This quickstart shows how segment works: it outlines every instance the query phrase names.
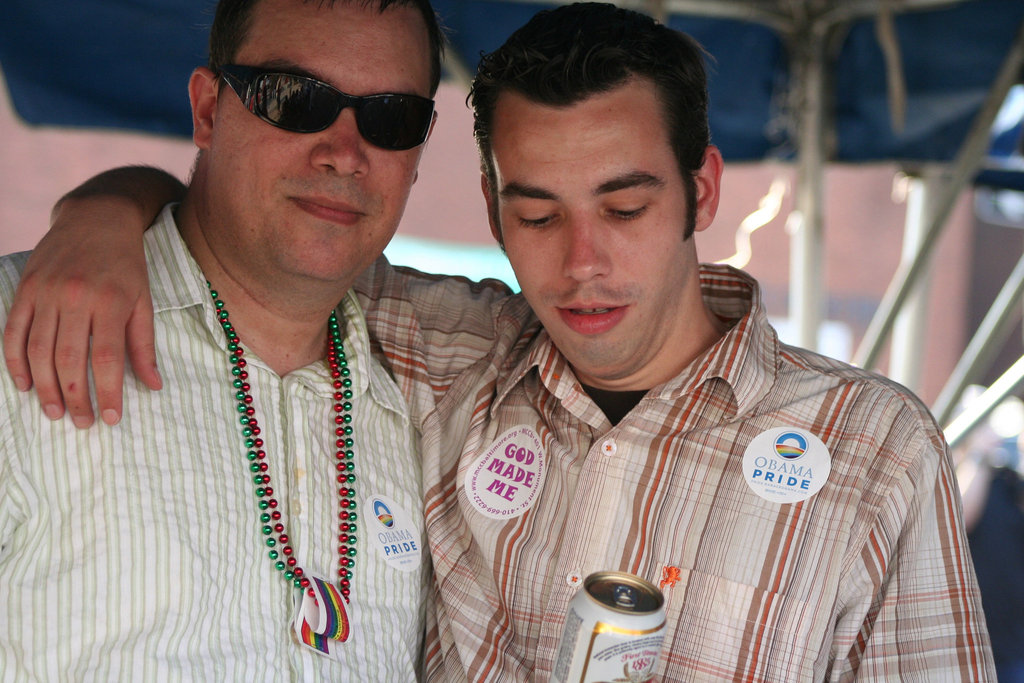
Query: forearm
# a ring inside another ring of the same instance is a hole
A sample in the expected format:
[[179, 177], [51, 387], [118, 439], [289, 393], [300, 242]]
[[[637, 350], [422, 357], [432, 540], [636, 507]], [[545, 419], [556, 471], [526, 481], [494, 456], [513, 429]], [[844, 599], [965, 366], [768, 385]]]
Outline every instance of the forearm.
[[109, 170], [94, 176], [66, 194], [55, 205], [51, 213], [51, 226], [58, 225], [65, 214], [69, 213], [80, 219], [87, 213], [98, 209], [97, 199], [104, 199], [118, 207], [123, 223], [128, 226], [142, 225], [143, 229], [152, 223], [162, 207], [170, 202], [179, 200], [184, 196], [185, 186], [175, 177], [160, 169], [146, 166], [128, 166]]

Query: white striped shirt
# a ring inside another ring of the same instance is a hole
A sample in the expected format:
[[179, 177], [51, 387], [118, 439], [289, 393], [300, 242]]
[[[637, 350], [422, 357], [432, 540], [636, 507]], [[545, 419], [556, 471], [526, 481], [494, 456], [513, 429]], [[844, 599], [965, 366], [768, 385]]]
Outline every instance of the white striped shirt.
[[[0, 375], [5, 404], [0, 437], [0, 680], [151, 681], [414, 680], [420, 666], [428, 557], [412, 572], [393, 568], [384, 555], [382, 527], [364, 503], [361, 508], [351, 602], [347, 607], [353, 630], [337, 663], [299, 646], [292, 630], [297, 595], [268, 557], [239, 423], [226, 343], [203, 278], [166, 210], [146, 236], [148, 268], [155, 301], [158, 360], [164, 381], [163, 391], [151, 392], [129, 374], [125, 383], [124, 419], [118, 426], [76, 430], [67, 419], [51, 422], [42, 415], [35, 395], [17, 392], [6, 372]], [[331, 386], [324, 360], [280, 377], [251, 353], [245, 354], [273, 484], [300, 567], [337, 581], [338, 493], [335, 481]], [[353, 412], [358, 502], [383, 493], [397, 504], [396, 519], [411, 525], [422, 548], [421, 477], [416, 438], [403, 397], [371, 354], [362, 311], [350, 294], [337, 311], [345, 327], [344, 343], [354, 381]], [[0, 260], [3, 324], [25, 255]]]

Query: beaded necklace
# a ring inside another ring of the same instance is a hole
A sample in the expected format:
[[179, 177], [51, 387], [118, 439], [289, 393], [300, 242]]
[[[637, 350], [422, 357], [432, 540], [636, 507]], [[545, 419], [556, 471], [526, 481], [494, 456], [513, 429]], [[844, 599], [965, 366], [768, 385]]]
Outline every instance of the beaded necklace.
[[[295, 558], [271, 484], [261, 430], [255, 415], [243, 350], [224, 304], [210, 283], [206, 282], [217, 311], [217, 316], [228, 340], [227, 348], [232, 362], [232, 379], [249, 469], [253, 476], [260, 515], [261, 528], [270, 559], [288, 582], [312, 595], [310, 580]], [[336, 314], [332, 310], [328, 323], [327, 341], [328, 345], [327, 358], [332, 381], [334, 405], [332, 410], [339, 503], [339, 590], [347, 603], [350, 597], [352, 573], [357, 553], [355, 545], [357, 526], [356, 500], [351, 407], [352, 383]]]

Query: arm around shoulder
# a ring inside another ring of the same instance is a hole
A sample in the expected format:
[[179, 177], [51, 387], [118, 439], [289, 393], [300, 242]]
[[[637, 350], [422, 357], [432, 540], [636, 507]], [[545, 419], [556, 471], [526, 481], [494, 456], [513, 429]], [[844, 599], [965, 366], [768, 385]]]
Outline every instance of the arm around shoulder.
[[36, 247], [25, 268], [4, 331], [4, 353], [7, 367], [19, 389], [27, 390], [34, 385], [44, 412], [52, 419], [61, 418], [66, 407], [77, 427], [89, 427], [94, 419], [87, 377], [90, 346], [98, 407], [105, 422], [112, 425], [120, 419], [125, 348], [137, 376], [153, 390], [161, 386], [153, 344], [152, 304], [149, 292], [142, 235], [163, 206], [184, 196], [184, 185], [174, 177], [156, 168], [135, 166], [109, 170], [89, 180], [60, 199], [51, 213], [51, 228]]

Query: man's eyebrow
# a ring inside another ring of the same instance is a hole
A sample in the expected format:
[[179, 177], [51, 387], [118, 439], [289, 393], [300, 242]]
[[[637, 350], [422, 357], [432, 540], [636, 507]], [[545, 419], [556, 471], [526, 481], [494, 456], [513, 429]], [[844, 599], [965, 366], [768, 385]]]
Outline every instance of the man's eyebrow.
[[[602, 183], [594, 190], [593, 194], [598, 195], [610, 193], [624, 189], [636, 187], [662, 187], [665, 183], [661, 178], [649, 173], [637, 171], [612, 178]], [[499, 194], [502, 199], [524, 198], [546, 200], [557, 200], [558, 196], [550, 191], [540, 187], [518, 182], [510, 182], [501, 189]]]
[[517, 182], [510, 182], [503, 187], [499, 193], [502, 199], [509, 199], [522, 198], [548, 200], [557, 200], [557, 195], [545, 189], [535, 186]]
[[647, 187], [656, 188], [665, 185], [664, 180], [654, 175], [644, 172], [637, 171], [616, 177], [604, 182], [598, 186], [594, 193], [596, 195], [611, 193], [624, 189], [638, 187]]

